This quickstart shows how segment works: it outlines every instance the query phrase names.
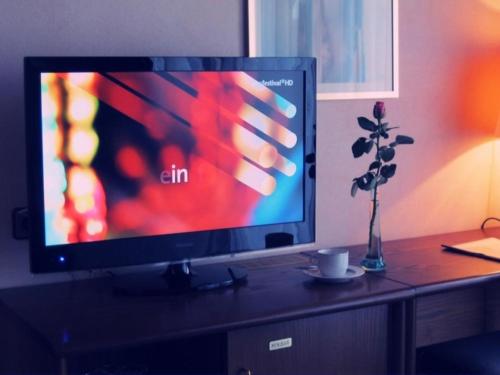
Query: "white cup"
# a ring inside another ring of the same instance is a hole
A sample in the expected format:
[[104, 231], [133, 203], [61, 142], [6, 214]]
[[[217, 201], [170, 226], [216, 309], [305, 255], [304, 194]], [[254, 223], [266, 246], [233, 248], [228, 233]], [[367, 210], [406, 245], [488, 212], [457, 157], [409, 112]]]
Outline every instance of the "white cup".
[[340, 277], [345, 276], [349, 263], [349, 251], [345, 248], [329, 248], [327, 249], [321, 249], [317, 251], [318, 267], [322, 275], [328, 277]]

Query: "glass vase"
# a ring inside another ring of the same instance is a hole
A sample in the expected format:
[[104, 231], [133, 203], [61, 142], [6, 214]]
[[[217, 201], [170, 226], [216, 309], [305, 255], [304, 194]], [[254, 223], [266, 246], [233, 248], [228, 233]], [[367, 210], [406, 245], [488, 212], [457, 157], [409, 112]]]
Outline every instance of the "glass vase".
[[367, 271], [377, 272], [378, 271], [384, 271], [386, 266], [383, 257], [383, 252], [381, 236], [380, 219], [380, 212], [379, 197], [376, 189], [371, 191], [370, 210], [369, 235], [366, 257], [361, 262], [361, 266]]

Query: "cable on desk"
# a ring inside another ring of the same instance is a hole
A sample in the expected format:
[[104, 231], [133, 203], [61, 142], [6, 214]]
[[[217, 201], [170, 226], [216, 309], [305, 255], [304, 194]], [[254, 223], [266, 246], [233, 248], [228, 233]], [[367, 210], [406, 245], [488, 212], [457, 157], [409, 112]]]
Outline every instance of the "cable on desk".
[[482, 223], [480, 228], [482, 229], [480, 230], [484, 230], [485, 228], [485, 224], [489, 221], [494, 220], [500, 222], [500, 218], [494, 217], [489, 217], [485, 219]]

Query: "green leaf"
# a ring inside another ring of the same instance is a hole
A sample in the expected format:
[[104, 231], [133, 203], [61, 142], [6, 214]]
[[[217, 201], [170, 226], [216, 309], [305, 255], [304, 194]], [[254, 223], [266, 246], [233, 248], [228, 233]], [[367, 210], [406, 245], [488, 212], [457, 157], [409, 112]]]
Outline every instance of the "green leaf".
[[352, 146], [352, 151], [354, 158], [357, 158], [361, 156], [365, 151], [365, 144], [367, 139], [363, 137], [361, 137], [356, 140], [356, 141]]
[[352, 185], [351, 190], [351, 196], [354, 198], [357, 192], [358, 188], [357, 180], [356, 178]]
[[387, 183], [388, 179], [383, 176], [379, 176], [378, 180], [378, 184], [379, 186], [384, 184]]
[[385, 177], [387, 179], [393, 177], [396, 171], [396, 164], [392, 164], [388, 165], [384, 165], [381, 169], [380, 172], [381, 176]]
[[374, 143], [374, 141], [372, 140], [365, 142], [365, 148], [364, 152], [367, 154], [370, 154], [368, 153], [372, 150]]
[[396, 142], [392, 142], [389, 144], [389, 148], [390, 146], [392, 148], [397, 146], [399, 144]]
[[379, 161], [375, 161], [371, 163], [368, 170], [372, 170], [377, 169], [381, 166], [381, 162]]
[[358, 123], [361, 128], [365, 130], [372, 131], [372, 132], [376, 130], [377, 129], [377, 125], [372, 121], [368, 119], [365, 117], [358, 117]]
[[412, 144], [414, 143], [414, 139], [411, 137], [403, 135], [397, 135], [395, 141], [399, 144]]
[[387, 132], [393, 129], [395, 129], [399, 128], [398, 126], [394, 127], [389, 127], [389, 123], [385, 123], [381, 124], [381, 129], [382, 131]]
[[385, 162], [389, 162], [390, 161], [394, 158], [395, 154], [395, 152], [394, 148], [390, 147], [383, 146], [379, 151], [379, 155], [381, 159]]
[[367, 191], [371, 190], [371, 186], [372, 182], [375, 178], [374, 174], [371, 172], [367, 172], [367, 173], [360, 177], [356, 180], [358, 187], [363, 190]]

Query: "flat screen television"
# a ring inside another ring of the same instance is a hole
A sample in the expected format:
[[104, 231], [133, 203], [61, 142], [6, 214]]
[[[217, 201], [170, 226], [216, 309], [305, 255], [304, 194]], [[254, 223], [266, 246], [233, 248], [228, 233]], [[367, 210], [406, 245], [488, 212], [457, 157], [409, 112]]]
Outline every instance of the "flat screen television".
[[314, 242], [315, 236], [315, 187], [314, 172], [315, 132], [315, 60], [310, 58], [183, 57], [25, 57], [25, 102], [31, 271], [35, 273], [114, 267], [163, 262], [187, 264], [190, 260]]

